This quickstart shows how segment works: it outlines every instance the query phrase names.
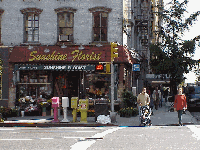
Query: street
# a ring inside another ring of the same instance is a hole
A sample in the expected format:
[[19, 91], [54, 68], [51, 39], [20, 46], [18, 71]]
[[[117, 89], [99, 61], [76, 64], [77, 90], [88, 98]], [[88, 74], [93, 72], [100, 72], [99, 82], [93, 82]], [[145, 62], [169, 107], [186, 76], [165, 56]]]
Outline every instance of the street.
[[9, 149], [26, 150], [46, 149], [50, 150], [56, 149], [75, 150], [77, 149], [86, 150], [121, 150], [123, 149], [128, 150], [147, 149], [151, 150], [162, 149], [187, 149], [194, 150], [200, 148], [199, 139], [200, 141], [200, 126], [194, 125], [188, 125], [186, 126], [162, 126], [140, 127], [65, 127], [43, 128], [36, 127], [32, 128], [18, 127], [4, 127], [0, 128], [0, 142], [1, 150]]
[[190, 111], [190, 114], [195, 118], [196, 118], [197, 121], [200, 122], [200, 112], [196, 111]]

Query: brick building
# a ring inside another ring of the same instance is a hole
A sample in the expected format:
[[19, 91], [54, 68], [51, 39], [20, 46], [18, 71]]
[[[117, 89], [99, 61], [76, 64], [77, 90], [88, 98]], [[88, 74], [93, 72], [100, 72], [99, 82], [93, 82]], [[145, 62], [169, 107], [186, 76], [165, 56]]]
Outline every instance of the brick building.
[[122, 33], [123, 17], [123, 0], [104, 0], [106, 1], [96, 0], [85, 1], [79, 0], [25, 0], [0, 0], [0, 45], [1, 56], [3, 60], [3, 66], [2, 85], [1, 90], [3, 89], [0, 104], [5, 106], [14, 107], [16, 100], [23, 96], [32, 96], [36, 97], [40, 96], [47, 97], [57, 96], [61, 97], [63, 96], [84, 98], [88, 96], [92, 98], [109, 96], [110, 74], [101, 74], [94, 69], [99, 62], [110, 62], [110, 42], [117, 42], [120, 44], [119, 49], [119, 57], [114, 60], [115, 68], [115, 79], [116, 95], [115, 99], [121, 99], [121, 92], [125, 89], [131, 90], [132, 82], [132, 65], [134, 61], [127, 49], [123, 47], [123, 37]]

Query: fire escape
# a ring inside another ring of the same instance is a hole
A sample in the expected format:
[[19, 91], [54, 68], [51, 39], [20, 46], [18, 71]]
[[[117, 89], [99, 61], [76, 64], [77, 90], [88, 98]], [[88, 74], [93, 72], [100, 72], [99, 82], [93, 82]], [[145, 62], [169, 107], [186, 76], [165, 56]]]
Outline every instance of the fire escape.
[[149, 48], [151, 28], [151, 19], [152, 14], [151, 9], [151, 0], [138, 0], [134, 1], [134, 14], [135, 28], [135, 32], [136, 44], [135, 42], [136, 47], [135, 48], [136, 50], [140, 55], [143, 59], [149, 60], [150, 57]]

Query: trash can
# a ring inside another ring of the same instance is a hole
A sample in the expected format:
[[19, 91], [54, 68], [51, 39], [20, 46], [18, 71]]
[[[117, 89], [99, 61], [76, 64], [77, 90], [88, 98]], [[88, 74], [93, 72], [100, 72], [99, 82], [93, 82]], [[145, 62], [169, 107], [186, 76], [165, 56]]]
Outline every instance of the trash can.
[[108, 108], [108, 100], [95, 100], [94, 104], [95, 116], [95, 121], [97, 121], [97, 117], [100, 115], [109, 115]]

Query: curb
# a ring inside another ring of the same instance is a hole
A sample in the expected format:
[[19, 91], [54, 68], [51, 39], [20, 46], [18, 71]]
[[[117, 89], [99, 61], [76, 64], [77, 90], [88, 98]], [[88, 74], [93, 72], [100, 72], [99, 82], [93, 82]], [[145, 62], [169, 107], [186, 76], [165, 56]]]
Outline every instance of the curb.
[[109, 124], [105, 124], [89, 123], [0, 123], [0, 127], [97, 127], [112, 126], [117, 126], [119, 125]]

